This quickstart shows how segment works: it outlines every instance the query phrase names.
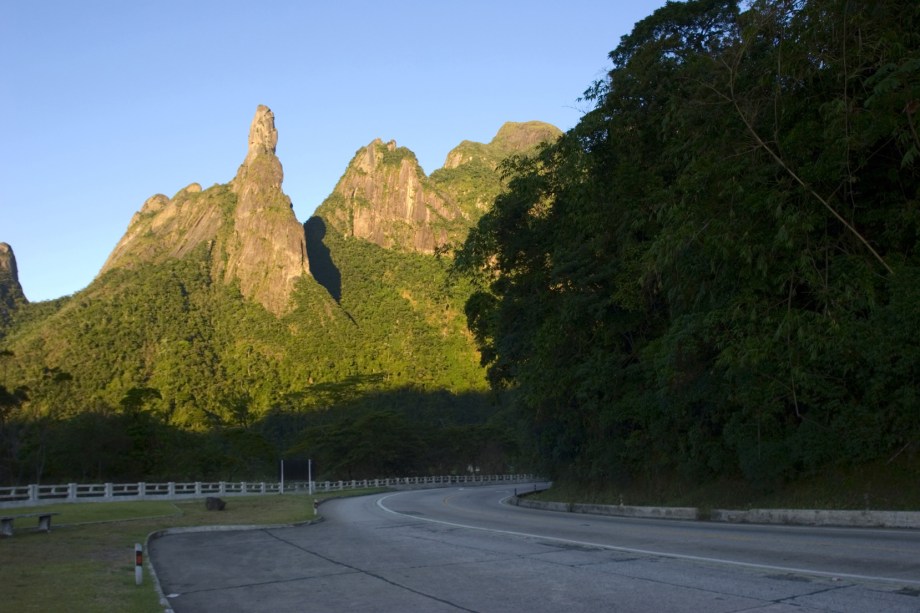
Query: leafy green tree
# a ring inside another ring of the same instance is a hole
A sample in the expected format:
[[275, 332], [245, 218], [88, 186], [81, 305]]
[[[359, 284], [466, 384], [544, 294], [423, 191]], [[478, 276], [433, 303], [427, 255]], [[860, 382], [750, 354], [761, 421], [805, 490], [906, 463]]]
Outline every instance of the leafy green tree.
[[28, 400], [28, 390], [22, 387], [10, 390], [0, 384], [0, 481], [8, 483], [13, 481], [13, 477], [16, 473], [16, 466], [20, 448], [22, 444], [22, 428], [16, 421], [14, 417], [19, 408]]
[[764, 488], [833, 463], [861, 462], [895, 453], [918, 438], [905, 401], [916, 393], [914, 370], [895, 356], [912, 353], [913, 341], [895, 331], [912, 329], [906, 289], [916, 274], [918, 170], [914, 129], [920, 44], [916, 34], [920, 5], [908, 2], [858, 3], [845, 0], [755, 1], [742, 12], [732, 0], [700, 0], [666, 5], [639, 23], [611, 54], [614, 69], [585, 93], [597, 105], [561, 140], [534, 157], [507, 164], [509, 188], [472, 231], [456, 258], [456, 269], [477, 280], [480, 289], [467, 301], [466, 313], [494, 387], [509, 389], [533, 443], [532, 454], [544, 460], [548, 473], [582, 480], [653, 479], [674, 474], [693, 480], [739, 475]]

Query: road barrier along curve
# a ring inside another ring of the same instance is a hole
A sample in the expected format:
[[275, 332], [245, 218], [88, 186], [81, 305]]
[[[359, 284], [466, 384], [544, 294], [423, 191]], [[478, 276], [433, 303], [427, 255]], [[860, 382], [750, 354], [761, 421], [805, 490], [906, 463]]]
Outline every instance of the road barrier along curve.
[[0, 487], [0, 508], [10, 508], [58, 503], [87, 502], [109, 502], [117, 500], [164, 500], [191, 499], [215, 495], [222, 496], [297, 493], [325, 493], [368, 488], [392, 488], [399, 489], [445, 487], [457, 485], [480, 485], [504, 483], [521, 483], [535, 480], [533, 475], [517, 474], [502, 475], [457, 475], [329, 481], [263, 482], [181, 482], [151, 483], [146, 482], [124, 483], [82, 484], [75, 483], [51, 485], [38, 484]]

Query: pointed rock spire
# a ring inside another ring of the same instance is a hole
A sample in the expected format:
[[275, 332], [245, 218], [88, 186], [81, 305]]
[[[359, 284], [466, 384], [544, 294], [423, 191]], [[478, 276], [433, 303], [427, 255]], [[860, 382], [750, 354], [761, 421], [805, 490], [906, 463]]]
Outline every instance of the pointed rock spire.
[[0, 325], [8, 319], [10, 312], [22, 304], [27, 303], [18, 278], [18, 271], [15, 256], [9, 244], [0, 242]]
[[207, 243], [212, 265], [212, 278], [228, 283], [238, 283], [244, 297], [257, 301], [273, 314], [280, 315], [291, 309], [291, 295], [298, 279], [309, 273], [304, 227], [296, 218], [290, 200], [282, 191], [283, 169], [275, 153], [278, 136], [272, 111], [267, 106], [259, 106], [250, 127], [247, 155], [229, 186], [216, 186], [204, 191], [198, 183], [191, 184], [171, 198], [161, 195], [151, 196], [133, 218], [126, 233], [109, 257], [100, 275], [113, 268], [132, 266], [140, 262], [156, 262], [189, 256], [201, 243]]
[[278, 133], [274, 124], [274, 115], [270, 109], [263, 105], [259, 105], [250, 127], [247, 155], [232, 184], [235, 189], [239, 194], [244, 183], [258, 183], [261, 188], [279, 191], [283, 178], [283, 171], [280, 160], [276, 157], [275, 153], [278, 137]]
[[294, 214], [290, 200], [282, 191], [283, 169], [275, 153], [278, 135], [274, 122], [274, 115], [268, 107], [260, 105], [251, 124], [247, 156], [230, 185], [237, 196], [234, 224], [235, 231], [226, 248], [228, 257], [223, 275], [226, 281], [239, 280], [242, 295], [257, 300], [271, 312], [280, 315], [289, 309], [291, 295], [298, 279], [309, 272], [304, 229]]
[[259, 105], [250, 127], [248, 152], [244, 164], [250, 163], [255, 157], [261, 154], [275, 154], [278, 137], [278, 134], [274, 124], [274, 115], [268, 107], [263, 105]]
[[0, 276], [7, 278], [10, 278], [18, 284], [18, 270], [14, 253], [10, 245], [4, 242], [0, 242]]

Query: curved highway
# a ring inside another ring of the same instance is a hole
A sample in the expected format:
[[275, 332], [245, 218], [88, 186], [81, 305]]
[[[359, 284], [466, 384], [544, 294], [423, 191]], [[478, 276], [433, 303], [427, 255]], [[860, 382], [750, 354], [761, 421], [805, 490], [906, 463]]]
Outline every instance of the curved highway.
[[766, 611], [920, 611], [920, 533], [913, 531], [760, 526], [618, 518], [537, 511], [508, 505], [509, 485], [400, 492], [328, 501], [320, 507], [325, 522], [294, 528], [172, 534], [150, 542], [150, 557], [174, 611], [529, 611]]

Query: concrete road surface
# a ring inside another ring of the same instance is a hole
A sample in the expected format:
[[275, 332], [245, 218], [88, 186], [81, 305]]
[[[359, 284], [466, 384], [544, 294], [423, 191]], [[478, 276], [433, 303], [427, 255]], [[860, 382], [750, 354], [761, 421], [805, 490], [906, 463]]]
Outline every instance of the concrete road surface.
[[328, 501], [320, 507], [324, 522], [295, 528], [173, 534], [151, 541], [150, 556], [172, 609], [177, 612], [290, 611], [525, 611], [529, 613], [591, 611], [807, 612], [812, 611], [920, 611], [920, 532], [909, 531], [737, 525], [661, 520], [643, 520], [535, 511], [502, 503], [513, 491], [508, 485], [401, 492]]

